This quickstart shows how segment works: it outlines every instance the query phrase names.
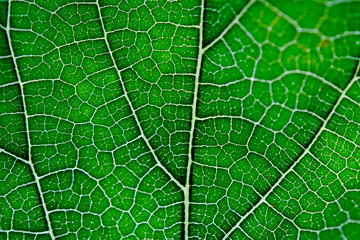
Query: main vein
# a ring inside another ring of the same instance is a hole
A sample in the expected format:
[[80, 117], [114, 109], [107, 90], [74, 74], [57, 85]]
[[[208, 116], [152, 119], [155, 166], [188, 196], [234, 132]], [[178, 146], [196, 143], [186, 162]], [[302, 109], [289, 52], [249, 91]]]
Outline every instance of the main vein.
[[194, 139], [195, 125], [197, 117], [196, 110], [197, 106], [199, 85], [200, 80], [201, 70], [204, 53], [213, 46], [221, 39], [225, 36], [228, 31], [238, 22], [240, 18], [251, 6], [256, 0], [251, 0], [242, 10], [235, 18], [224, 30], [221, 34], [207, 45], [208, 46], [203, 47], [203, 38], [204, 40], [203, 32], [204, 22], [205, 4], [205, 0], [201, 0], [201, 11], [200, 18], [198, 52], [197, 65], [195, 79], [194, 94], [192, 106], [192, 114], [190, 134], [188, 153], [188, 163], [187, 168], [186, 181], [184, 195], [184, 203], [185, 221], [184, 225], [185, 231], [185, 239], [187, 240], [189, 237], [190, 211], [190, 194], [191, 176], [191, 172], [192, 164], [194, 160], [193, 151]]
[[339, 105], [341, 103], [342, 99], [346, 98], [346, 94], [349, 89], [358, 78], [357, 75], [360, 70], [360, 59], [355, 69], [353, 78], [349, 82], [345, 88], [341, 93], [341, 94], [327, 116], [327, 117], [323, 122], [320, 128], [307, 147], [302, 153], [294, 162], [290, 167], [275, 183], [263, 197], [244, 215], [223, 238], [224, 239], [228, 238], [236, 229], [240, 227], [241, 223], [245, 221], [249, 215], [253, 214], [253, 213], [260, 205], [266, 201], [266, 199], [282, 181], [290, 172], [292, 172], [297, 165], [304, 156], [309, 153], [310, 149], [317, 140], [321, 134], [326, 128], [326, 126], [329, 121]]
[[25, 129], [27, 141], [28, 149], [28, 159], [29, 159], [28, 163], [30, 167], [34, 177], [36, 185], [37, 190], [39, 193], [41, 204], [44, 211], [46, 223], [49, 230], [49, 232], [51, 239], [55, 239], [51, 225], [49, 215], [46, 204], [44, 198], [43, 193], [39, 179], [33, 164], [32, 165], [31, 156], [31, 146], [29, 129], [28, 116], [25, 101], [24, 91], [24, 87], [19, 73], [19, 69], [16, 61], [12, 43], [11, 41], [10, 32], [10, 19], [11, 1], [9, 1], [9, 3], [7, 15], [7, 25], [5, 29], [6, 33], [7, 40], [9, 45], [9, 49], [11, 54], [11, 56], [15, 69], [16, 76], [18, 80], [18, 83], [20, 87], [20, 93], [22, 101], [22, 106], [24, 110], [25, 125]]
[[191, 171], [193, 159], [193, 149], [194, 137], [196, 118], [196, 109], [197, 105], [199, 84], [201, 71], [202, 61], [204, 52], [203, 45], [203, 34], [204, 18], [205, 4], [205, 0], [201, 0], [201, 10], [199, 28], [198, 56], [197, 61], [197, 65], [195, 79], [194, 93], [192, 107], [192, 113], [190, 134], [188, 152], [188, 160], [186, 177], [186, 181], [184, 195], [184, 203], [185, 221], [184, 225], [185, 235], [185, 239], [187, 240], [189, 237], [190, 210], [190, 193], [191, 175]]

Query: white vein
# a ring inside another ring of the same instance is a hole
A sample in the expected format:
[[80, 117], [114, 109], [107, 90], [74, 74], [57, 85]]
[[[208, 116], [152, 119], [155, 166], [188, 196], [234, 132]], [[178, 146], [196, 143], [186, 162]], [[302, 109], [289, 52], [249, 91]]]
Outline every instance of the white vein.
[[116, 62], [112, 52], [111, 51], [110, 45], [107, 39], [107, 32], [105, 31], [103, 19], [102, 20], [101, 13], [99, 3], [100, 2], [96, 1], [96, 4], [100, 18], [101, 23], [104, 36], [104, 40], [106, 44], [106, 46], [108, 50], [113, 63], [117, 70], [117, 77], [119, 78], [121, 86], [124, 91], [124, 94], [127, 101], [134, 116], [136, 122], [139, 128], [140, 133], [146, 144], [153, 156], [157, 164], [180, 189], [184, 189], [184, 187], [167, 169], [160, 161], [155, 153], [154, 149], [153, 149], [144, 133], [139, 120], [137, 116], [134, 108], [127, 93], [126, 89], [120, 74], [119, 75], [119, 70], [116, 64]]
[[29, 164], [29, 161], [12, 153], [2, 148], [0, 148], [0, 153], [2, 152], [6, 154], [11, 156], [12, 157], [21, 161], [27, 164]]
[[42, 206], [45, 216], [46, 223], [49, 230], [49, 234], [51, 238], [51, 239], [55, 239], [52, 228], [50, 222], [49, 214], [45, 201], [39, 178], [31, 161], [30, 155], [31, 151], [31, 144], [30, 140], [29, 127], [28, 116], [25, 101], [24, 92], [24, 88], [19, 72], [19, 68], [16, 61], [12, 43], [10, 36], [10, 19], [11, 1], [9, 1], [8, 11], [7, 16], [7, 25], [5, 30], [10, 52], [12, 57], [15, 68], [16, 77], [17, 77], [20, 88], [20, 93], [24, 110], [25, 126], [26, 135], [28, 148], [28, 156], [29, 162], [28, 162], [34, 177], [37, 189], [39, 192], [39, 194]]
[[222, 39], [225, 34], [235, 25], [240, 18], [255, 1], [256, 0], [251, 0], [237, 16], [233, 21], [217, 38], [213, 40], [210, 44], [203, 48], [203, 30], [204, 20], [205, 4], [205, 0], [202, 0], [201, 4], [201, 8], [199, 34], [198, 56], [197, 63], [195, 79], [194, 92], [192, 108], [192, 113], [190, 135], [189, 141], [188, 156], [188, 161], [186, 178], [186, 182], [184, 194], [184, 203], [185, 221], [184, 225], [185, 231], [185, 240], [189, 239], [190, 210], [190, 189], [191, 171], [193, 160], [193, 153], [192, 155], [195, 129], [196, 119], [196, 110], [198, 99], [198, 95], [201, 70], [203, 56], [206, 51], [210, 48], [217, 42]]
[[198, 93], [202, 61], [204, 51], [202, 47], [203, 39], [203, 32], [205, 4], [205, 0], [201, 0], [201, 10], [199, 28], [198, 56], [197, 63], [195, 80], [194, 91], [193, 101], [192, 108], [192, 113], [190, 133], [189, 141], [188, 154], [188, 160], [186, 177], [186, 181], [184, 193], [184, 205], [185, 221], [184, 225], [185, 231], [185, 240], [189, 239], [190, 212], [190, 191], [191, 185], [190, 187], [191, 177], [191, 171], [193, 159], [192, 150], [193, 152], [193, 146], [192, 144], [194, 140], [195, 125], [196, 121], [196, 110], [198, 97]]
[[239, 19], [243, 16], [248, 9], [257, 1], [255, 0], [251, 0], [241, 11], [234, 19], [225, 29], [221, 34], [210, 43], [203, 49], [203, 53], [204, 52], [209, 49], [213, 46], [219, 41], [224, 38], [224, 37], [230, 30], [234, 25], [238, 24]]
[[223, 239], [225, 239], [229, 237], [236, 229], [240, 228], [241, 223], [245, 221], [247, 217], [254, 213], [254, 212], [261, 204], [266, 202], [266, 198], [279, 186], [283, 179], [285, 179], [288, 174], [293, 171], [302, 158], [307, 154], [311, 153], [309, 152], [311, 148], [325, 129], [327, 124], [331, 118], [331, 117], [335, 112], [337, 108], [341, 102], [345, 97], [347, 92], [353, 84], [358, 78], [357, 75], [359, 71], [360, 66], [360, 62], [358, 62], [355, 73], [353, 77], [346, 87], [342, 92], [340, 96], [333, 107], [317, 133], [307, 147], [292, 166], [285, 172], [282, 175], [276, 182], [262, 198], [240, 219], [224, 237]]

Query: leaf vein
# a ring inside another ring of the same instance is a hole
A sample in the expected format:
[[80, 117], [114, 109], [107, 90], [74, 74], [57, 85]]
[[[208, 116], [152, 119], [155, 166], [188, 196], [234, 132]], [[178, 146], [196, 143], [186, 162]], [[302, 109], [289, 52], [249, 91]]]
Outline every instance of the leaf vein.
[[11, 0], [9, 3], [7, 17], [7, 25], [5, 29], [6, 33], [6, 35], [9, 46], [10, 53], [12, 57], [13, 63], [15, 67], [14, 71], [18, 80], [20, 93], [24, 112], [25, 124], [25, 129], [28, 148], [28, 157], [29, 161], [28, 162], [35, 180], [37, 192], [38, 190], [40, 197], [40, 203], [44, 212], [45, 216], [46, 223], [49, 230], [49, 234], [51, 238], [51, 239], [55, 239], [52, 227], [51, 226], [48, 209], [47, 208], [40, 183], [39, 178], [36, 172], [34, 165], [32, 164], [31, 157], [30, 152], [31, 154], [31, 143], [30, 139], [29, 126], [27, 110], [25, 104], [24, 88], [19, 72], [19, 68], [16, 61], [15, 54], [14, 52], [10, 35], [10, 16], [11, 4]]
[[357, 73], [359, 72], [360, 66], [360, 62], [359, 60], [353, 77], [349, 82], [338, 98], [332, 109], [329, 112], [327, 117], [316, 134], [312, 139], [308, 146], [302, 153], [292, 164], [274, 184], [262, 198], [243, 216], [224, 237], [223, 239], [225, 239], [229, 237], [237, 228], [241, 228], [240, 226], [242, 222], [244, 222], [247, 218], [249, 216], [263, 203], [265, 202], [267, 197], [277, 188], [285, 177], [291, 172], [292, 172], [297, 165], [300, 161], [306, 154], [310, 153], [309, 151], [310, 149], [325, 129], [327, 124], [331, 118], [331, 117], [342, 100], [345, 97], [346, 93], [357, 79]]
[[122, 79], [120, 73], [119, 75], [120, 70], [118, 68], [116, 64], [115, 59], [111, 51], [110, 45], [107, 39], [107, 33], [104, 28], [104, 24], [103, 20], [101, 16], [100, 6], [98, 1], [96, 1], [96, 5], [99, 13], [101, 23], [104, 36], [104, 40], [106, 44], [107, 49], [109, 52], [112, 61], [117, 70], [117, 74], [120, 81], [121, 86], [124, 91], [124, 95], [128, 103], [133, 114], [140, 131], [140, 133], [146, 144], [153, 156], [157, 164], [168, 176], [171, 180], [175, 182], [176, 185], [182, 189], [184, 188], [182, 184], [172, 175], [160, 161], [155, 153], [154, 149], [153, 149], [145, 135], [142, 128], [140, 124], [140, 122], [137, 116], [134, 108], [126, 91], [125, 86]]

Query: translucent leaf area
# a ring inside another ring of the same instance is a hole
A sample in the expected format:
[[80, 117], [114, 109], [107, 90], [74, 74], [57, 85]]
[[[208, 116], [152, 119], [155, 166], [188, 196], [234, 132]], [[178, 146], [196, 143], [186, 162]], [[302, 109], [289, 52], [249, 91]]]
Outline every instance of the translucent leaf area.
[[360, 235], [360, 43], [360, 2], [356, 0], [208, 0], [101, 0], [95, 1], [49, 0], [0, 0], [0, 239], [292, 239], [358, 239]]

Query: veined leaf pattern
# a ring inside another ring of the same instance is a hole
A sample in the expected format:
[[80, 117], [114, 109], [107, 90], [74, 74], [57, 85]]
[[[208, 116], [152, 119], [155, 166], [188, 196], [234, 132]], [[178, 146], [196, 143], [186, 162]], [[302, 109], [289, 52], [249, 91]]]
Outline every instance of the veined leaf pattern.
[[360, 234], [360, 84], [359, 80], [360, 32], [360, 2], [355, 0], [314, 1], [236, 0], [187, 1], [145, 0], [101, 0], [95, 1], [36, 0], [32, 1], [0, 1], [0, 10], [0, 239], [301, 239], [356, 239]]

